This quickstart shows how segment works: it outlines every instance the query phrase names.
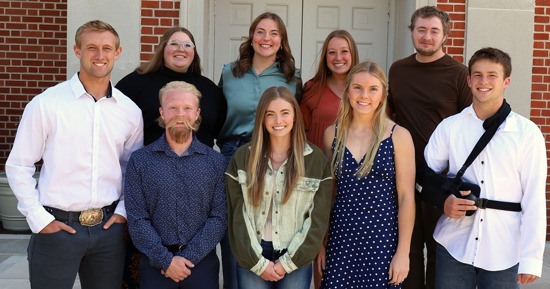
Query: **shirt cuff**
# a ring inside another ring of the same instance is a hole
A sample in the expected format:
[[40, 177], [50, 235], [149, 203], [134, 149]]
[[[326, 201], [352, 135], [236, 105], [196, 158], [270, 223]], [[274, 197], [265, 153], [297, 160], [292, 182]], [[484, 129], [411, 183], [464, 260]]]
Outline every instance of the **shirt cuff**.
[[278, 258], [282, 266], [288, 274], [299, 268], [293, 263], [293, 262], [288, 252]]
[[54, 220], [55, 220], [55, 217], [51, 214], [45, 210], [46, 209], [42, 206], [38, 206], [40, 207], [38, 208], [27, 215], [26, 218], [30, 228], [33, 233], [38, 233]]
[[260, 259], [256, 265], [250, 269], [252, 272], [259, 276], [266, 270], [269, 264], [269, 260], [268, 260], [262, 256], [261, 255]]
[[122, 216], [127, 219], [126, 209], [125, 208], [125, 204], [124, 200], [120, 200], [117, 205], [115, 209], [114, 213]]
[[541, 277], [542, 273], [543, 261], [541, 260], [529, 258], [522, 258], [519, 263], [518, 274], [527, 274], [534, 275], [540, 277]]

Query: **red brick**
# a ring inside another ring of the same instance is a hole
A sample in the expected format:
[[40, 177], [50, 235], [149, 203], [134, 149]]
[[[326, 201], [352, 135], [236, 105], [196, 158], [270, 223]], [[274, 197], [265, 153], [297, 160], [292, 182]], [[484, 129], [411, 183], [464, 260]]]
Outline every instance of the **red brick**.
[[141, 4], [141, 8], [159, 8], [159, 1], [142, 1]]
[[549, 35], [545, 33], [534, 33], [534, 40], [549, 40]]
[[179, 16], [179, 11], [175, 10], [158, 10], [154, 11], [154, 16], [157, 17], [175, 18]]
[[537, 91], [544, 91], [548, 90], [548, 85], [544, 84], [539, 84], [535, 83], [531, 85], [532, 89], [532, 90]]

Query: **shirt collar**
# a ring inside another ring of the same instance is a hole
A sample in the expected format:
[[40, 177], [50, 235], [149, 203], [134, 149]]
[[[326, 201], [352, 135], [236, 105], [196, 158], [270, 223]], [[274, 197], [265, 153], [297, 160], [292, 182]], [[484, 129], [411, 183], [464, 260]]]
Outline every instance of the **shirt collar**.
[[[73, 75], [73, 76], [69, 81], [73, 91], [75, 98], [79, 98], [88, 92], [86, 90], [85, 88], [80, 80], [78, 76], [78, 72]], [[113, 98], [114, 100], [118, 100], [118, 96], [117, 95], [113, 93], [113, 89], [112, 84], [113, 83], [109, 82], [108, 90], [107, 93], [106, 98]]]
[[[517, 131], [520, 129], [519, 128], [516, 116], [515, 118], [515, 113], [512, 111], [506, 118], [504, 122], [499, 127], [498, 131]], [[467, 117], [475, 119], [483, 123], [483, 121], [477, 117], [477, 116], [474, 109], [473, 108], [473, 104], [463, 110], [464, 117]]]
[[[169, 145], [166, 139], [166, 132], [161, 137], [154, 142], [150, 144], [151, 150], [155, 152], [163, 152], [167, 155], [176, 156], [176, 155], [172, 150]], [[194, 133], [192, 135], [192, 140], [190, 145], [186, 151], [182, 156], [186, 156], [196, 154], [200, 154], [204, 155], [207, 154], [206, 146], [201, 144], [196, 137]]]

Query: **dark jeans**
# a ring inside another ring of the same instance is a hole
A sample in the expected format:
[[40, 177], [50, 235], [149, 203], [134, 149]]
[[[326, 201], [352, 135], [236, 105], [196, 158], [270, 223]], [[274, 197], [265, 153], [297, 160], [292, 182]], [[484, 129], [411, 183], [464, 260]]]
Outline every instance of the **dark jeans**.
[[65, 222], [77, 231], [74, 235], [63, 231], [50, 234], [32, 234], [28, 248], [28, 257], [31, 288], [36, 289], [40, 288], [49, 289], [72, 289], [78, 272], [82, 289], [121, 289], [125, 249], [124, 244], [125, 224], [114, 224], [107, 230], [102, 229], [105, 219], [101, 224], [91, 227], [82, 226], [78, 221]]
[[215, 248], [193, 268], [191, 268], [191, 275], [179, 282], [175, 282], [170, 278], [168, 278], [161, 274], [161, 269], [149, 265], [149, 259], [144, 255], [141, 256], [140, 263], [140, 289], [175, 289], [179, 288], [184, 289], [219, 289], [218, 279], [219, 263]]
[[436, 279], [435, 283], [437, 289], [519, 289], [519, 284], [517, 284], [517, 278], [519, 263], [507, 269], [499, 271], [489, 271], [460, 262], [453, 258], [444, 247], [436, 242], [436, 261], [438, 265], [436, 271]]
[[[435, 246], [436, 242], [433, 238], [433, 233], [438, 220], [442, 213], [441, 211], [433, 207], [421, 200], [418, 194], [416, 194], [416, 215], [411, 242], [410, 255], [410, 270], [408, 276], [404, 281], [402, 285], [403, 289], [435, 289], [435, 267], [436, 269]], [[424, 244], [426, 247], [427, 255], [426, 268], [424, 265]]]
[[[239, 289], [237, 281], [237, 262], [235, 257], [231, 249], [229, 239], [227, 231], [220, 243], [222, 259], [222, 265], [224, 285], [224, 289]], [[226, 164], [228, 164], [236, 150], [241, 146], [248, 142], [250, 140], [246, 139], [235, 139], [227, 140], [223, 141], [220, 145], [220, 151], [224, 156], [226, 160]]]

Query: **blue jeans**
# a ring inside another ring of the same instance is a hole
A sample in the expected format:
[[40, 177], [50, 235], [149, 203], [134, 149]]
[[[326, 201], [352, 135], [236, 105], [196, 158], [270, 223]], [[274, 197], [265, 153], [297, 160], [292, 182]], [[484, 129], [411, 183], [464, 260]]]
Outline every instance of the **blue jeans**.
[[[240, 289], [309, 289], [310, 287], [312, 276], [312, 267], [311, 263], [307, 265], [287, 274], [280, 280], [276, 282], [266, 281], [248, 269], [238, 265], [237, 272], [237, 276], [238, 284]], [[272, 261], [279, 257], [273, 258], [273, 247], [271, 242], [262, 241], [261, 245], [263, 249], [262, 255], [266, 258]]]
[[436, 289], [475, 289], [477, 285], [477, 289], [519, 289], [519, 284], [517, 284], [518, 264], [504, 270], [498, 271], [489, 271], [460, 262], [453, 258], [442, 245], [438, 244], [436, 246]]
[[[228, 234], [227, 231], [220, 243], [222, 259], [223, 281], [225, 289], [239, 289], [237, 282], [237, 262], [235, 257], [231, 250]], [[220, 151], [225, 158], [227, 164], [228, 164], [236, 150], [241, 146], [248, 142], [248, 139], [232, 139], [223, 141], [220, 145]]]
[[41, 288], [72, 289], [78, 272], [81, 288], [86, 289], [98, 288], [113, 289], [120, 289], [122, 284], [122, 276], [124, 263], [125, 249], [124, 237], [126, 224], [120, 223], [113, 224], [108, 230], [102, 228], [108, 217], [99, 224], [92, 227], [82, 226], [78, 221], [66, 221], [65, 223], [76, 230], [76, 234], [71, 234], [64, 231], [48, 234], [32, 234], [28, 247], [28, 258], [31, 288], [36, 289]]

